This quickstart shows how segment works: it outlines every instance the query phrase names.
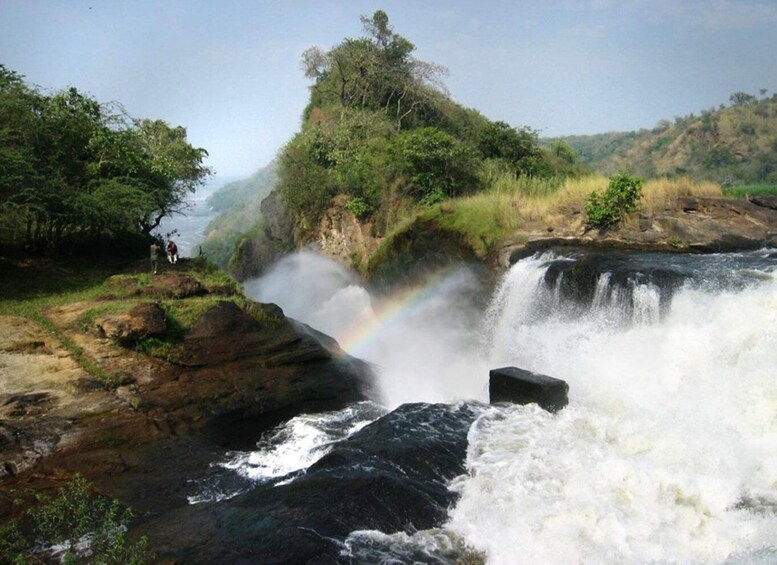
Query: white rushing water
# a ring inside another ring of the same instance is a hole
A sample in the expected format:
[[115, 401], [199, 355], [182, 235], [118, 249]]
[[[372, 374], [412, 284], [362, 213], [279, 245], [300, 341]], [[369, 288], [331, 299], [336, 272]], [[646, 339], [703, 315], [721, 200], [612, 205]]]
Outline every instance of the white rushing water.
[[[710, 285], [684, 285], [662, 306], [659, 288], [648, 282], [618, 289], [611, 287], [608, 273], [600, 276], [590, 309], [567, 303], [545, 283], [546, 258], [523, 259], [506, 274], [484, 317], [479, 318], [464, 299], [473, 282], [464, 270], [451, 276], [398, 317], [384, 316], [355, 277], [321, 258], [302, 254], [246, 288], [257, 299], [279, 303], [287, 313], [355, 346], [348, 351], [376, 364], [387, 407], [407, 401], [451, 401], [462, 398], [484, 400], [488, 368], [512, 365], [560, 378], [570, 383], [570, 406], [553, 416], [535, 406], [494, 406], [476, 421], [469, 433], [468, 472], [451, 486], [461, 494], [445, 527], [496, 564], [645, 563], [777, 563], [777, 283], [773, 267], [762, 269], [751, 283], [730, 291]], [[371, 340], [348, 341], [356, 327], [372, 324]]]
[[488, 563], [777, 563], [777, 282], [772, 275], [761, 283], [736, 292], [681, 288], [673, 297], [667, 311], [659, 317], [657, 289], [641, 284], [632, 289], [630, 319], [622, 317], [623, 290], [603, 299], [606, 276], [600, 278], [593, 309], [572, 317], [541, 282], [546, 265], [537, 258], [521, 261], [506, 276], [489, 309], [489, 356], [494, 366], [513, 365], [562, 378], [570, 384], [570, 406], [553, 416], [535, 407], [494, 408], [474, 425], [469, 434], [468, 475], [456, 482], [461, 497], [447, 525], [489, 556]]

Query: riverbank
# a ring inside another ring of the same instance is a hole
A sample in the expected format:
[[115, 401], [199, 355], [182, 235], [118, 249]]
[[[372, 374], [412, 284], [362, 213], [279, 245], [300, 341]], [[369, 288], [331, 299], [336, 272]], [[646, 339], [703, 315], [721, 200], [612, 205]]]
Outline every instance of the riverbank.
[[[373, 373], [367, 365], [344, 354], [333, 339], [286, 317], [278, 306], [255, 303], [245, 298], [234, 281], [199, 262], [182, 260], [175, 269], [167, 265], [156, 277], [146, 272], [146, 261], [121, 265], [68, 265], [54, 261], [4, 261], [3, 299], [0, 308], [0, 518], [7, 518], [24, 509], [15, 505], [13, 492], [38, 491], [65, 484], [78, 474], [90, 481], [99, 493], [133, 508], [142, 521], [186, 505], [192, 480], [207, 474], [209, 466], [224, 449], [256, 441], [262, 431], [303, 411], [337, 408], [368, 396]], [[111, 268], [123, 271], [101, 280]]]

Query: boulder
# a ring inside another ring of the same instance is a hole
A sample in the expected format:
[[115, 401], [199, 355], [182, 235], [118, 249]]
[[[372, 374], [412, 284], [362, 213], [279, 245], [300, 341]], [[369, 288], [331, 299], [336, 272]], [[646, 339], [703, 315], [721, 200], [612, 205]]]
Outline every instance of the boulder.
[[127, 312], [108, 315], [95, 321], [95, 330], [98, 336], [108, 338], [123, 343], [132, 342], [144, 336], [162, 335], [166, 330], [165, 313], [158, 303], [139, 303]]
[[569, 386], [565, 381], [514, 367], [506, 367], [498, 369], [491, 370], [489, 374], [489, 395], [491, 403], [506, 402], [521, 404], [537, 403], [541, 408], [554, 413], [568, 405], [568, 394]]
[[757, 206], [771, 209], [772, 210], [777, 210], [777, 196], [771, 195], [761, 195], [757, 196], [752, 196], [749, 201]]

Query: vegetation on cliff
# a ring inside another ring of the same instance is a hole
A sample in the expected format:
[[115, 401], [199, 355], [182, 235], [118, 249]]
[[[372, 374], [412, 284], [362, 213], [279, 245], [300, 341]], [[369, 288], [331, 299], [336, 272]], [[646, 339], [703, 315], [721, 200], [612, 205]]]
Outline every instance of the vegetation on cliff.
[[675, 118], [674, 122], [662, 119], [652, 130], [567, 137], [561, 139], [576, 150], [586, 164], [601, 173], [609, 175], [622, 171], [647, 178], [658, 176], [689, 176], [698, 180], [709, 180], [721, 183], [726, 188], [754, 184], [777, 186], [777, 94], [767, 98], [766, 91], [762, 89], [761, 98], [741, 92], [734, 93], [730, 98], [731, 105], [703, 110], [698, 116], [694, 114]]
[[222, 268], [226, 269], [237, 245], [243, 237], [261, 238], [263, 233], [262, 213], [260, 207], [261, 201], [271, 192], [277, 180], [276, 165], [274, 162], [256, 171], [248, 178], [226, 184], [208, 198], [207, 203], [218, 215], [210, 222], [205, 231], [205, 239], [201, 248], [209, 260]]
[[185, 128], [171, 126], [162, 120], [132, 119], [118, 105], [102, 104], [72, 87], [49, 95], [24, 82], [23, 77], [0, 64], [0, 245], [36, 250], [93, 249], [98, 245], [111, 243], [115, 248], [146, 237], [163, 218], [185, 208], [187, 195], [195, 190], [211, 172], [203, 163], [208, 152], [187, 143]]
[[453, 197], [476, 193], [487, 187], [483, 169], [487, 163], [500, 163], [514, 175], [544, 177], [579, 173], [582, 169], [575, 161], [574, 153], [561, 143], [548, 150], [542, 149], [537, 142], [536, 132], [526, 127], [516, 129], [503, 122], [492, 122], [474, 110], [461, 107], [447, 96], [442, 81], [445, 69], [439, 65], [415, 59], [413, 44], [393, 30], [385, 12], [378, 11], [371, 17], [362, 17], [366, 37], [347, 39], [327, 51], [312, 47], [302, 55], [306, 75], [314, 81], [302, 129], [282, 151], [279, 161], [279, 188], [296, 221], [302, 239], [315, 227], [323, 212], [335, 196], [345, 194], [349, 199], [347, 206], [360, 219], [374, 218], [384, 230], [391, 221], [391, 214], [397, 207], [408, 208], [432, 205]]
[[132, 518], [132, 510], [122, 507], [117, 500], [109, 501], [92, 493], [90, 484], [82, 476], [77, 475], [53, 496], [42, 493], [35, 493], [35, 504], [28, 508], [19, 518], [12, 520], [0, 527], [0, 563], [28, 564], [56, 562], [71, 564], [89, 563], [139, 565], [153, 562], [153, 556], [147, 550], [148, 541], [145, 537], [134, 543], [129, 543], [126, 538], [127, 528]]
[[[586, 172], [571, 147], [560, 141], [545, 149], [538, 142], [537, 132], [528, 127], [515, 128], [505, 122], [491, 121], [475, 110], [463, 107], [449, 98], [442, 81], [447, 69], [438, 64], [417, 60], [413, 43], [394, 31], [385, 12], [379, 10], [370, 17], [361, 17], [365, 36], [356, 39], [348, 38], [326, 51], [314, 46], [301, 56], [305, 73], [313, 82], [301, 129], [279, 153], [277, 189], [293, 221], [293, 240], [285, 243], [288, 249], [312, 240], [325, 212], [337, 200], [378, 238], [401, 227], [404, 220], [430, 206], [490, 190], [495, 168], [512, 178], [561, 179]], [[273, 255], [266, 250], [284, 245], [277, 237], [272, 246], [267, 245], [268, 230], [256, 225], [238, 244], [231, 270], [236, 273], [257, 272], [243, 265]]]

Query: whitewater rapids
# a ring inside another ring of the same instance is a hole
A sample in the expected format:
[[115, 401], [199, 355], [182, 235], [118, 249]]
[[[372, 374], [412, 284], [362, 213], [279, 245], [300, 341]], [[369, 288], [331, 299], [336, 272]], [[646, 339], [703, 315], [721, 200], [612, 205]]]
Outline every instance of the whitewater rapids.
[[[566, 380], [570, 385], [570, 407], [552, 416], [534, 406], [495, 406], [486, 409], [470, 428], [466, 473], [450, 485], [460, 496], [444, 527], [495, 564], [644, 563], [777, 563], [777, 282], [774, 259], [759, 251], [752, 264], [731, 266], [728, 256], [708, 256], [696, 271], [700, 275], [674, 289], [668, 299], [654, 280], [635, 280], [626, 286], [612, 286], [608, 272], [600, 275], [591, 305], [571, 304], [546, 277], [551, 263], [565, 259], [546, 255], [522, 260], [506, 274], [480, 319], [462, 299], [474, 282], [464, 271], [448, 278], [448, 287], [414, 304], [411, 313], [374, 330], [378, 338], [349, 351], [377, 365], [387, 407], [408, 401], [484, 400], [488, 368], [512, 365]], [[350, 320], [362, 325], [374, 315], [369, 295], [353, 276], [323, 259], [304, 256], [294, 259], [304, 284], [330, 284], [311, 304], [295, 304], [282, 295], [292, 287], [269, 278], [246, 287], [259, 300], [278, 302], [289, 314], [347, 341]], [[735, 285], [719, 274], [728, 268], [742, 274]], [[297, 289], [292, 296], [313, 296]], [[320, 275], [324, 265], [330, 276]]]

